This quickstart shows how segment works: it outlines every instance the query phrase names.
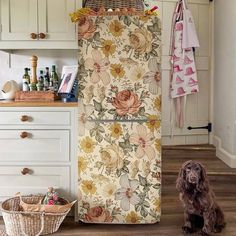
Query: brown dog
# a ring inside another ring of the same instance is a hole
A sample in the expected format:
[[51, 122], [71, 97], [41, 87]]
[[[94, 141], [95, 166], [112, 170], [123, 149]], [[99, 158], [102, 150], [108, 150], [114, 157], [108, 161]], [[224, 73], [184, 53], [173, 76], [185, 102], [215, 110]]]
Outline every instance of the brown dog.
[[212, 232], [217, 233], [221, 232], [225, 225], [224, 215], [222, 211], [216, 202], [214, 193], [210, 188], [208, 179], [204, 167], [199, 163], [195, 161], [188, 161], [183, 164], [178, 176], [177, 181], [176, 187], [180, 194], [180, 200], [182, 201], [184, 208], [184, 213], [185, 223], [182, 228], [184, 233], [193, 233], [200, 229], [201, 229], [201, 235], [208, 236]]

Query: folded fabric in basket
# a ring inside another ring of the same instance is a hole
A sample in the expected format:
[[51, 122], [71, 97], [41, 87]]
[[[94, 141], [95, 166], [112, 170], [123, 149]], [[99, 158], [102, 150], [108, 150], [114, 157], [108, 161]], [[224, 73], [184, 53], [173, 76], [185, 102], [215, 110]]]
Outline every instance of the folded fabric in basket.
[[21, 209], [25, 212], [36, 212], [55, 213], [64, 213], [70, 210], [72, 206], [76, 203], [77, 200], [73, 201], [74, 202], [69, 203], [69, 201], [63, 198], [58, 197], [58, 202], [62, 203], [60, 204], [62, 205], [53, 205], [41, 204], [41, 203], [45, 197], [46, 196], [42, 196], [39, 200], [38, 203], [28, 203], [23, 201], [21, 196], [19, 193], [17, 194], [20, 198], [20, 205]]
[[44, 205], [40, 203], [41, 201], [37, 204], [30, 204], [26, 203], [21, 200], [20, 201], [20, 206], [22, 207], [23, 211], [28, 212], [38, 212], [55, 213], [64, 213], [71, 209], [71, 208], [75, 203], [77, 201], [70, 202], [72, 203], [68, 203], [65, 205]]

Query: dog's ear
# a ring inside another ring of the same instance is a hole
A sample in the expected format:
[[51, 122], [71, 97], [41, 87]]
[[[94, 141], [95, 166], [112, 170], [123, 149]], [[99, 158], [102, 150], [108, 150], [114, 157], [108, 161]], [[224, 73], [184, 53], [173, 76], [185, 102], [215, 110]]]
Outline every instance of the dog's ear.
[[199, 163], [199, 164], [201, 168], [200, 178], [199, 181], [198, 186], [198, 190], [201, 192], [208, 192], [209, 190], [209, 183], [205, 168]]
[[193, 160], [188, 160], [190, 161], [186, 161], [185, 164], [184, 162], [179, 172], [178, 177], [176, 181], [176, 189], [180, 192], [184, 192], [187, 187], [186, 175], [186, 171], [185, 170], [188, 164], [189, 165], [192, 161]]
[[185, 178], [185, 170], [183, 166], [182, 166], [179, 172], [176, 182], [176, 189], [180, 192], [182, 192], [184, 190], [185, 182], [186, 181]]

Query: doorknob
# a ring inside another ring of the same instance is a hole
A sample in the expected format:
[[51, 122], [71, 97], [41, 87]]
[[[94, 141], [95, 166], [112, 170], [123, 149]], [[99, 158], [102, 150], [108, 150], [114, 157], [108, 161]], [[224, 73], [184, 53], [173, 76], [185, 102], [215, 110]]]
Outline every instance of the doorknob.
[[45, 39], [46, 38], [46, 34], [44, 33], [39, 33], [38, 35], [40, 39]]
[[21, 172], [22, 175], [26, 175], [30, 173], [30, 169], [28, 168], [23, 168], [23, 170]]
[[30, 135], [26, 132], [22, 132], [20, 136], [23, 140], [24, 139], [28, 137]]
[[29, 116], [26, 115], [22, 115], [21, 120], [23, 122], [29, 121]]
[[31, 33], [30, 35], [31, 39], [37, 39], [37, 34], [35, 33]]

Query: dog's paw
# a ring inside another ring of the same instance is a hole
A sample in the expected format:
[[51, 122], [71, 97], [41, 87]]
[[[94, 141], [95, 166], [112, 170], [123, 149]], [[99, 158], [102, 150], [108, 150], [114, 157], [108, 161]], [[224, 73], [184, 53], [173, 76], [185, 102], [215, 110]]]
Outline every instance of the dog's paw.
[[226, 225], [218, 225], [214, 227], [213, 232], [216, 233], [221, 233], [221, 232], [225, 226]]
[[220, 233], [222, 230], [222, 228], [219, 228], [217, 227], [213, 229], [213, 232], [216, 233]]
[[194, 232], [195, 231], [191, 228], [187, 226], [183, 226], [182, 229], [183, 233], [188, 234], [190, 234]]
[[203, 231], [200, 231], [199, 236], [209, 236], [211, 235]]

